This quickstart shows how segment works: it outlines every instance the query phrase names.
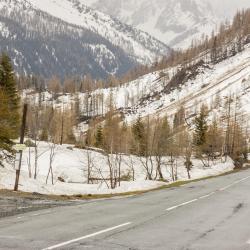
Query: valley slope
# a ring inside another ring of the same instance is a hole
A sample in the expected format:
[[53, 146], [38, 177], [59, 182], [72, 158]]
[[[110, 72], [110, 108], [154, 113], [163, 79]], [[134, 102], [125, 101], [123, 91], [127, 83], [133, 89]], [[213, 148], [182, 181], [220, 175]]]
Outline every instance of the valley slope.
[[89, 8], [75, 0], [52, 1], [18, 0], [0, 0], [0, 50], [8, 53], [14, 61], [14, 65], [19, 74], [36, 74], [46, 77], [50, 77], [56, 75], [63, 77], [71, 75], [78, 75], [82, 76], [90, 73], [95, 78], [104, 78], [111, 74], [114, 75], [122, 75], [135, 66], [139, 64], [149, 64], [162, 55], [168, 55], [170, 49], [164, 44], [147, 34], [122, 23], [104, 14]]

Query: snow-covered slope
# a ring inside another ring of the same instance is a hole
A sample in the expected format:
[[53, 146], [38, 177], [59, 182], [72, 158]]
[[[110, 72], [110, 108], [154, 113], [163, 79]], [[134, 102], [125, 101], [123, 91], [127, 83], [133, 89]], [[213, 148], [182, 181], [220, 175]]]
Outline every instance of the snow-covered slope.
[[188, 47], [191, 43], [192, 39], [199, 38], [203, 33], [210, 35], [212, 30], [217, 28], [221, 21], [232, 17], [238, 9], [245, 7], [250, 7], [250, 1], [246, 0], [229, 0], [225, 1], [217, 0], [135, 0], [80, 0], [89, 5], [113, 16], [124, 22], [147, 32], [163, 42], [173, 47]]
[[11, 55], [19, 72], [23, 73], [34, 73], [47, 76], [52, 74], [56, 74], [61, 76], [77, 74], [82, 75], [90, 73], [96, 77], [105, 77], [105, 74], [122, 74], [139, 63], [147, 64], [152, 62], [157, 58], [163, 55], [167, 55], [170, 51], [168, 47], [146, 33], [133, 28], [98, 11], [95, 11], [87, 7], [76, 0], [0, 0], [0, 49], [5, 50]]
[[[214, 108], [216, 98], [220, 97], [221, 101], [221, 105], [230, 94], [233, 98], [237, 96], [242, 106], [242, 115], [244, 114], [247, 120], [250, 118], [250, 45], [247, 45], [244, 51], [215, 65], [210, 64], [199, 67], [196, 77], [185, 82], [181, 85], [175, 88], [168, 88], [172, 76], [176, 69], [172, 68], [162, 71], [149, 74], [135, 81], [128, 84], [124, 89], [123, 99], [121, 97], [121, 89], [112, 92], [117, 94], [116, 102], [118, 107], [126, 107], [126, 102], [120, 102], [126, 99], [126, 95], [128, 89], [134, 93], [133, 89], [137, 86], [136, 94], [137, 98], [132, 98], [133, 102], [129, 102], [128, 108], [123, 108], [128, 121], [133, 121], [139, 116], [144, 117], [149, 115], [154, 116], [166, 116], [173, 118], [174, 115], [181, 106], [185, 107], [187, 119], [192, 117], [196, 114], [202, 105], [205, 104], [210, 108], [212, 114], [222, 115], [221, 106]], [[161, 77], [164, 73], [166, 77]]]
[[[143, 76], [134, 81], [128, 83], [124, 85], [114, 88], [99, 89], [89, 94], [89, 102], [91, 102], [90, 97], [96, 98], [101, 97], [104, 104], [108, 102], [111, 93], [117, 110], [123, 113], [128, 123], [134, 122], [138, 116], [145, 117], [149, 115], [154, 117], [159, 116], [168, 116], [171, 120], [182, 105], [186, 110], [186, 115], [187, 119], [193, 119], [194, 115], [198, 112], [202, 104], [206, 104], [210, 109], [212, 115], [222, 115], [222, 107], [226, 97], [230, 95], [239, 97], [242, 107], [242, 112], [248, 120], [250, 113], [250, 44], [247, 44], [243, 51], [215, 65], [209, 64], [205, 64], [198, 67], [197, 75], [193, 78], [180, 84], [180, 86], [171, 89], [169, 85], [172, 77], [176, 72], [176, 68], [169, 68], [165, 70], [151, 73]], [[70, 95], [64, 95], [58, 98], [57, 105], [64, 103], [70, 103], [75, 101], [75, 97]], [[83, 115], [86, 115], [85, 105], [86, 101], [86, 95], [82, 92], [79, 96]], [[101, 115], [103, 111], [108, 112], [107, 108], [100, 105], [99, 110], [95, 110], [93, 115]], [[51, 94], [46, 93], [44, 99], [48, 104], [51, 99]], [[216, 100], [219, 96], [221, 100], [221, 106], [214, 108]], [[81, 128], [84, 133], [88, 127], [83, 125]], [[35, 103], [38, 99], [38, 93], [35, 101]], [[27, 96], [33, 98], [32, 96]]]

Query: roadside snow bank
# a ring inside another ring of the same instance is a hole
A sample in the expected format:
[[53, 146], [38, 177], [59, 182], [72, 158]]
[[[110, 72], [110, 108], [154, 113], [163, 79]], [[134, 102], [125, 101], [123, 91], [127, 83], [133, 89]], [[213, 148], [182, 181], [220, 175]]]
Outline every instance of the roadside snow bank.
[[[35, 149], [31, 148], [24, 151], [23, 158], [19, 189], [28, 192], [35, 192], [45, 194], [67, 195], [88, 194], [101, 194], [120, 193], [147, 190], [162, 186], [172, 182], [172, 169], [167, 163], [169, 159], [164, 159], [165, 164], [162, 167], [163, 176], [166, 182], [158, 181], [152, 181], [146, 180], [146, 172], [141, 159], [135, 156], [122, 156], [121, 167], [121, 175], [123, 179], [120, 186], [115, 189], [109, 189], [105, 181], [99, 182], [93, 182], [93, 184], [87, 184], [87, 179], [88, 159], [92, 163], [92, 177], [96, 178], [100, 178], [100, 171], [103, 178], [108, 178], [109, 172], [107, 157], [100, 152], [90, 151], [73, 148], [69, 145], [56, 146], [54, 160], [52, 164], [54, 180], [54, 185], [51, 184], [51, 174], [48, 179], [48, 184], [46, 184], [46, 178], [49, 170], [50, 144], [41, 141], [38, 146], [37, 173], [37, 180], [34, 179], [35, 165], [34, 167], [35, 157]], [[234, 169], [234, 165], [231, 159], [224, 163], [218, 161], [213, 163], [211, 167], [205, 168], [200, 160], [192, 159], [193, 167], [190, 173], [192, 179], [195, 179], [222, 174], [230, 171]], [[0, 189], [13, 189], [15, 177], [15, 170], [13, 166], [7, 165], [6, 168], [0, 168]], [[178, 178], [178, 181], [188, 180], [188, 176], [184, 164], [184, 158], [177, 158], [177, 167], [174, 171]], [[154, 167], [153, 172], [153, 176], [155, 176], [156, 169]], [[29, 178], [29, 173], [31, 174], [32, 178]], [[133, 171], [134, 173], [134, 182], [133, 179]]]

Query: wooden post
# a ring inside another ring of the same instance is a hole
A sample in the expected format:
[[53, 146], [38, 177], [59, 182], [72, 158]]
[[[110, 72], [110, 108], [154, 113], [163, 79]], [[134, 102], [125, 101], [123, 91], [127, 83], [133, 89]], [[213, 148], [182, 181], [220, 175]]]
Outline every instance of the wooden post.
[[[24, 142], [25, 131], [26, 125], [26, 120], [28, 107], [27, 103], [25, 103], [23, 109], [23, 113], [21, 129], [20, 134], [20, 144], [23, 144]], [[22, 158], [22, 151], [23, 150], [19, 151], [20, 156], [19, 161], [19, 165], [17, 170], [16, 171], [16, 177], [15, 182], [14, 191], [18, 191], [19, 180], [21, 168]]]

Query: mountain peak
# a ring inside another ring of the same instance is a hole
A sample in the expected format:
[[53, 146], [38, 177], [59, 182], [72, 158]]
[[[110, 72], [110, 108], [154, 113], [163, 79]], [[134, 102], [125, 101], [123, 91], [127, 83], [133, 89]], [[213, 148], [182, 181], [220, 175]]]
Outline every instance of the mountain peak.
[[5, 28], [0, 30], [0, 49], [9, 53], [13, 59], [16, 70], [20, 73], [29, 74], [34, 73], [49, 77], [53, 74], [57, 74], [63, 77], [66, 75], [83, 75], [90, 73], [96, 78], [103, 78], [110, 74], [121, 75], [139, 64], [150, 64], [158, 58], [169, 53], [170, 49], [163, 43], [146, 33], [121, 22], [116, 19], [112, 18], [108, 15], [95, 10], [84, 5], [82, 1], [76, 0], [0, 0], [0, 25]]
[[232, 17], [232, 11], [235, 15], [236, 10], [245, 7], [250, 7], [250, 0], [228, 0], [225, 7], [221, 0], [139, 0], [135, 1], [131, 0], [81, 0], [81, 2], [117, 18], [122, 21], [130, 25], [132, 25], [150, 34], [169, 46], [176, 48], [187, 48], [193, 39], [199, 39], [203, 34], [208, 35], [224, 20]]

